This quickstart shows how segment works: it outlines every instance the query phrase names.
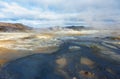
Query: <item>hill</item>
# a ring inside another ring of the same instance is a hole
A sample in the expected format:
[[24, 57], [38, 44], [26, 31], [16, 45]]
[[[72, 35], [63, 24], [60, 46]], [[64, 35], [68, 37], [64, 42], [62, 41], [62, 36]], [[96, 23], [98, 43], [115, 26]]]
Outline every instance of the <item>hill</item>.
[[0, 32], [26, 32], [32, 30], [32, 28], [27, 26], [20, 23], [8, 23], [0, 22]]

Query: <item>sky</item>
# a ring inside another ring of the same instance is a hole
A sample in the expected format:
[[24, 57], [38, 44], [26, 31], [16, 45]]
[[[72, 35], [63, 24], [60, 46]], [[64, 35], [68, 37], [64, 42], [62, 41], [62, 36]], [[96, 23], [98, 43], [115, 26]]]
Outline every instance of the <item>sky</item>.
[[84, 26], [103, 27], [110, 27], [108, 26], [116, 27], [120, 27], [120, 0], [0, 0], [0, 22], [5, 22], [18, 23], [22, 23], [29, 26], [34, 27], [38, 27], [36, 28], [42, 27], [59, 26], [67, 26], [71, 25]]

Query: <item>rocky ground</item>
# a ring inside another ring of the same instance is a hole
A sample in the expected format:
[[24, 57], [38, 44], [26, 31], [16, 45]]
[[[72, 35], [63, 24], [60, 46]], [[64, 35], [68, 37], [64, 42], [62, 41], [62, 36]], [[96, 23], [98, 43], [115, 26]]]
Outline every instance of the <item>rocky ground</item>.
[[[119, 77], [120, 71], [120, 52], [119, 54], [120, 48], [120, 35], [119, 31], [115, 30], [92, 30], [88, 29], [84, 30], [63, 29], [59, 30], [40, 31], [14, 32], [1, 32], [0, 35], [0, 64], [1, 68], [0, 73], [0, 79], [120, 79], [120, 75]], [[16, 28], [16, 24], [14, 24], [10, 26]], [[5, 26], [0, 25], [3, 27]]]
[[[82, 40], [83, 38], [80, 39], [76, 38], [75, 40], [71, 39], [63, 40], [64, 42], [65, 43], [61, 44], [58, 50], [49, 54], [42, 53], [40, 54], [35, 54], [21, 58], [18, 59], [10, 62], [1, 69], [1, 79], [119, 79], [120, 77], [120, 58], [119, 60], [120, 52], [119, 54], [120, 49], [120, 45], [118, 45], [111, 43], [107, 43], [103, 41], [106, 41], [102, 39], [102, 40], [94, 38], [95, 39], [91, 38]], [[106, 39], [107, 41], [110, 39]]]
[[119, 74], [120, 70], [120, 44], [119, 33], [115, 33], [110, 31], [104, 31], [104, 33], [100, 31], [95, 31], [95, 29], [92, 33], [90, 30], [88, 32], [84, 31], [76, 31], [68, 33], [66, 31], [62, 32], [61, 31], [53, 32], [54, 31], [40, 33], [36, 32], [28, 33], [0, 33], [0, 62], [1, 66], [0, 75], [0, 79], [118, 79], [120, 78]]

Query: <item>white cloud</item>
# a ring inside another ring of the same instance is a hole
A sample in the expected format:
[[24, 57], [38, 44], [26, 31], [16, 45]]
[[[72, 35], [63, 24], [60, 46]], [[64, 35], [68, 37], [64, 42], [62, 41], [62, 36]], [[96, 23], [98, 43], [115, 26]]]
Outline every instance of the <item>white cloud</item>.
[[[120, 14], [120, 10], [119, 12], [120, 5], [119, 7], [120, 1], [116, 0], [68, 0], [70, 1], [66, 0], [15, 0], [13, 1], [9, 0], [5, 1], [0, 1], [0, 17], [1, 21], [18, 22], [19, 22], [32, 25], [34, 26], [45, 25], [63, 25], [68, 23], [75, 24], [76, 22], [76, 25], [81, 23], [80, 19], [82, 22], [88, 24], [88, 25], [97, 26], [97, 24], [101, 25], [102, 26], [107, 26], [107, 24], [103, 22], [102, 21], [102, 20], [107, 19], [111, 19], [115, 21], [119, 24], [120, 22], [120, 18], [119, 20]], [[13, 19], [17, 19], [17, 21], [12, 21], [11, 18]]]

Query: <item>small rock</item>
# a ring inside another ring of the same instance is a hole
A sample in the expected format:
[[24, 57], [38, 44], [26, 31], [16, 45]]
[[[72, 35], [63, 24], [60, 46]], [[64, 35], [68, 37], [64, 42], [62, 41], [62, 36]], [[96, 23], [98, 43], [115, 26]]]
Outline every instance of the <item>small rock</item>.
[[75, 77], [73, 77], [73, 79], [78, 79]]
[[88, 78], [92, 78], [96, 75], [94, 73], [82, 70], [79, 72], [80, 74], [81, 75]]

